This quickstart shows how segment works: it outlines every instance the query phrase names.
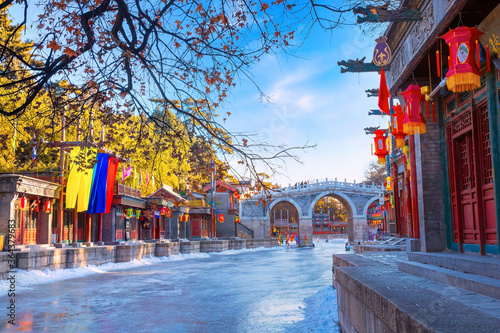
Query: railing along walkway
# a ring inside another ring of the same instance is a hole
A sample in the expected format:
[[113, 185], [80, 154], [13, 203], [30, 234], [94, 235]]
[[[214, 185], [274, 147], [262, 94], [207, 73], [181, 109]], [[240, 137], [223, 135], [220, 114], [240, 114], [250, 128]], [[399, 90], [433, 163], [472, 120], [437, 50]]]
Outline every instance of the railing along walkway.
[[345, 179], [344, 182], [339, 182], [336, 177], [334, 181], [329, 181], [327, 178], [326, 181], [322, 182], [317, 181], [313, 183], [308, 183], [301, 185], [296, 185], [292, 186], [291, 184], [287, 187], [269, 190], [268, 192], [264, 191], [249, 192], [254, 197], [266, 196], [269, 193], [273, 195], [283, 195], [283, 196], [295, 194], [296, 195], [302, 193], [314, 191], [337, 189], [342, 190], [348, 190], [365, 192], [370, 193], [377, 193], [385, 190], [384, 186], [380, 185], [370, 184], [365, 183], [367, 182], [358, 183], [357, 184], [355, 180], [353, 183], [348, 183]]

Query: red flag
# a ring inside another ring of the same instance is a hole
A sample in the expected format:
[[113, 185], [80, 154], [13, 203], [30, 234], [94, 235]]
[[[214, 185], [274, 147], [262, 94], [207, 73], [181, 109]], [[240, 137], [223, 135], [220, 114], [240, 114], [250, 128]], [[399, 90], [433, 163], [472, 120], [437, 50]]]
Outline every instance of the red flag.
[[110, 212], [111, 204], [112, 204], [114, 183], [116, 175], [119, 162], [120, 161], [116, 158], [109, 158], [108, 165], [107, 176], [106, 197], [105, 212], [103, 213], [108, 213]]
[[381, 111], [390, 116], [390, 112], [388, 99], [390, 98], [390, 94], [386, 82], [385, 72], [383, 68], [382, 66], [381, 73], [380, 83], [378, 105]]

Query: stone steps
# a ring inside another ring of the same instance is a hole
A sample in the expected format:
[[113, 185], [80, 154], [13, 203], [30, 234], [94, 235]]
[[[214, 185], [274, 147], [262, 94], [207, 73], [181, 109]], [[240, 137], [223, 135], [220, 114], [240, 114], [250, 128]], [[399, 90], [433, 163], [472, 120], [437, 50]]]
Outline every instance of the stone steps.
[[492, 256], [481, 256], [477, 254], [446, 252], [434, 253], [412, 252], [408, 254], [408, 260], [445, 268], [465, 273], [480, 275], [496, 279], [500, 279], [500, 258]]
[[[461, 332], [465, 333], [478, 332], [499, 332], [500, 324], [500, 300], [423, 277], [410, 274], [398, 270], [396, 265], [388, 265], [383, 261], [394, 261], [389, 257], [378, 254], [370, 255], [334, 255], [335, 277], [335, 284], [338, 293], [339, 323], [343, 332]], [[397, 257], [398, 262], [407, 262], [401, 257]], [[370, 260], [372, 255], [378, 260]]]
[[445, 268], [417, 262], [398, 262], [398, 268], [400, 271], [446, 284], [455, 287], [460, 288], [480, 294], [500, 299], [500, 280], [480, 275], [465, 273]]

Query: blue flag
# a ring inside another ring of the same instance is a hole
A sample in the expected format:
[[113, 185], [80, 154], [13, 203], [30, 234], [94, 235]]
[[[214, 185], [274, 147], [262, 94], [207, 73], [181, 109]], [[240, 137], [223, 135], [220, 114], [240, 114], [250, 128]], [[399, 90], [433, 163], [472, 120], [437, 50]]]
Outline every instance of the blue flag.
[[32, 160], [34, 161], [36, 157], [36, 134], [34, 134], [33, 139], [33, 153]]

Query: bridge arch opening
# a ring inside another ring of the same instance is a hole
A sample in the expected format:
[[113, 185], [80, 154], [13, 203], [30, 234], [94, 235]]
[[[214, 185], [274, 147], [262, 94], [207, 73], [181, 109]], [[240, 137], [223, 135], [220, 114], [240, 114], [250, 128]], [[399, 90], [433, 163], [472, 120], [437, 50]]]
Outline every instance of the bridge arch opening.
[[271, 236], [276, 237], [281, 236], [282, 241], [286, 241], [287, 237], [290, 239], [292, 236], [299, 237], [299, 227], [300, 219], [299, 210], [293, 203], [288, 200], [283, 200], [272, 204], [270, 212]]
[[330, 238], [330, 235], [347, 235], [347, 210], [344, 204], [339, 200], [332, 196], [327, 195], [319, 199], [313, 207], [312, 216], [313, 237], [318, 238]]
[[309, 213], [312, 219], [312, 213], [318, 201], [319, 201], [326, 197], [330, 197], [339, 201], [345, 209], [347, 224], [344, 230], [346, 234], [347, 232], [349, 242], [354, 242], [354, 219], [358, 214], [356, 207], [354, 203], [350, 197], [341, 192], [334, 191], [324, 192], [318, 195], [313, 199], [309, 208]]

